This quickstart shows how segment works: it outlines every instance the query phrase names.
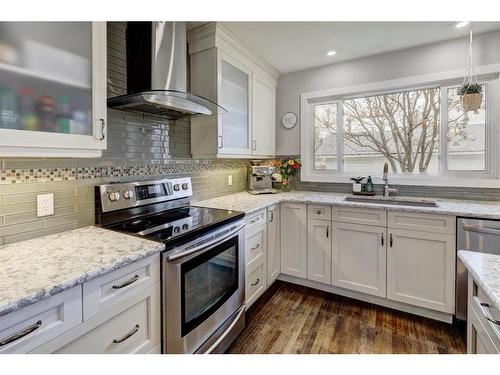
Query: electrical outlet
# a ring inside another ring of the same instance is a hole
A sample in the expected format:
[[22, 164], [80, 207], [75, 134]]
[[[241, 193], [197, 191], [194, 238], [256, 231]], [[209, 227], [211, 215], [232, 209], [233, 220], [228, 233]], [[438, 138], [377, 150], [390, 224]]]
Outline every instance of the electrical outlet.
[[48, 193], [50, 194], [45, 194], [37, 195], [37, 216], [40, 217], [44, 216], [53, 215], [54, 213], [54, 194], [52, 193]]
[[231, 186], [233, 183], [233, 177], [232, 175], [228, 175], [227, 182], [228, 186]]

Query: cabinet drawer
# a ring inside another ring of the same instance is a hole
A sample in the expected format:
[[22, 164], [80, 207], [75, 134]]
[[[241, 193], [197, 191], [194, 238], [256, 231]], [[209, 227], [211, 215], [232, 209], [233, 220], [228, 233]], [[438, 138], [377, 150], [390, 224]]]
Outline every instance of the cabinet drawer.
[[358, 224], [363, 224], [379, 226], [386, 226], [386, 210], [382, 209], [354, 208], [350, 207], [332, 207], [332, 220], [334, 221]]
[[456, 220], [454, 216], [442, 215], [437, 214], [415, 213], [388, 211], [388, 228], [404, 229], [440, 233], [455, 234]]
[[246, 277], [246, 286], [245, 293], [246, 297], [245, 299], [247, 308], [251, 306], [260, 296], [265, 290], [266, 284], [266, 271], [265, 262], [262, 262], [254, 268], [248, 271]]
[[481, 321], [480, 314], [475, 313], [477, 308], [472, 300], [468, 302], [467, 325], [467, 354], [500, 354], [499, 347], [495, 345], [494, 340], [492, 339]]
[[144, 293], [132, 305], [113, 316], [71, 342], [56, 350], [55, 353], [76, 354], [123, 354], [146, 353], [159, 343], [160, 339], [160, 284], [158, 281], [153, 287], [144, 290]]
[[[0, 353], [26, 353], [74, 327], [82, 322], [82, 310], [81, 285], [67, 290], [46, 299], [1, 317], [0, 318], [0, 342], [4, 344], [0, 346]], [[14, 338], [18, 335], [17, 339]]]
[[261, 210], [246, 217], [246, 231], [248, 232], [253, 230], [261, 225], [264, 225], [266, 222], [266, 210]]
[[160, 261], [159, 254], [146, 258], [84, 283], [83, 286], [83, 319], [87, 320], [101, 312], [126, 299], [135, 291], [151, 285], [160, 280]]
[[500, 311], [494, 306], [489, 298], [469, 273], [469, 305], [473, 308], [486, 332], [493, 342], [498, 351], [500, 351], [500, 324], [494, 322], [500, 322]]
[[308, 204], [307, 207], [307, 211], [308, 219], [330, 220], [331, 220], [332, 210], [331, 206], [327, 205], [322, 205]]
[[251, 267], [266, 258], [266, 227], [262, 227], [262, 228], [252, 233], [246, 235], [245, 256], [246, 268]]

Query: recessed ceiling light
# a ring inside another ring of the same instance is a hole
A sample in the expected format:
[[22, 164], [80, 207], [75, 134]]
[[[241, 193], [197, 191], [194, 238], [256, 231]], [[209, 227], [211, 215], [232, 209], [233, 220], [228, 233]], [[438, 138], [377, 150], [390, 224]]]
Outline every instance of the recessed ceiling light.
[[466, 26], [471, 22], [467, 21], [463, 21], [456, 23], [455, 27], [457, 28], [461, 28]]
[[329, 56], [334, 56], [337, 52], [334, 50], [330, 50], [326, 52], [326, 55]]

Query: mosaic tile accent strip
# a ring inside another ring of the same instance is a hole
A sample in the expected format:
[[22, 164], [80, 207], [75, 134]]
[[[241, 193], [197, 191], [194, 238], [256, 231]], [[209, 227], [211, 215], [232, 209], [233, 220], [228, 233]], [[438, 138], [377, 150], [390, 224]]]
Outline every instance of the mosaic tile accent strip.
[[230, 160], [226, 161], [214, 160], [191, 160], [172, 160], [166, 164], [158, 165], [130, 166], [100, 166], [65, 168], [43, 168], [37, 169], [26, 168], [16, 169], [0, 169], [0, 184], [25, 183], [52, 181], [85, 180], [118, 177], [150, 176], [180, 174], [185, 174], [207, 172], [214, 172], [247, 167], [249, 163], [245, 160]]

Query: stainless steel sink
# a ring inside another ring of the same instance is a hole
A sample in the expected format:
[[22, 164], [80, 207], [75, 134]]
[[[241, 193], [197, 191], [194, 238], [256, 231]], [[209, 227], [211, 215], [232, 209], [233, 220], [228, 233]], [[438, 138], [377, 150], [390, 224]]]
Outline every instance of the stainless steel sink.
[[393, 198], [373, 197], [368, 197], [364, 198], [352, 196], [349, 196], [343, 199], [348, 202], [365, 203], [375, 204], [390, 205], [404, 206], [415, 207], [438, 207], [437, 203], [433, 201], [427, 200], [409, 200]]

